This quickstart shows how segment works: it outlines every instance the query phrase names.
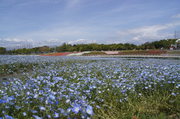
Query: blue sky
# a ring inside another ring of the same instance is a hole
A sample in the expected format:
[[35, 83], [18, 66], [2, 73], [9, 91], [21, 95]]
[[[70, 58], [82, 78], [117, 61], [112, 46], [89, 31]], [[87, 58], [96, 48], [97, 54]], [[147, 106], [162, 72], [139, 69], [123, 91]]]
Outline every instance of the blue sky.
[[78, 43], [129, 43], [140, 44], [149, 41], [159, 40], [169, 38], [173, 38], [174, 32], [175, 30], [180, 31], [180, 0], [0, 0], [0, 46], [9, 47], [15, 47], [25, 45], [37, 46], [48, 45], [60, 45], [65, 42], [73, 44]]

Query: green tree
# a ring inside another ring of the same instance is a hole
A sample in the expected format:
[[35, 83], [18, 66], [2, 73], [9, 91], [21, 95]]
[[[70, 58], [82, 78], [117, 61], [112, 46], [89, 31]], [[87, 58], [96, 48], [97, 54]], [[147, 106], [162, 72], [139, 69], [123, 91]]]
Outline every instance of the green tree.
[[0, 47], [0, 54], [5, 54], [6, 52], [6, 48], [2, 47]]

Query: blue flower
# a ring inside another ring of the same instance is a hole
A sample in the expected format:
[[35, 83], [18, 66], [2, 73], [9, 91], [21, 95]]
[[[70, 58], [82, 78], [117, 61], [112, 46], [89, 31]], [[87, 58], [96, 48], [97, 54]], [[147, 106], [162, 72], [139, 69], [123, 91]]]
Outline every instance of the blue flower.
[[51, 100], [55, 100], [55, 96], [53, 95], [49, 95], [49, 97]]
[[35, 110], [31, 110], [32, 113], [37, 113], [39, 112]]
[[59, 103], [59, 101], [56, 101], [55, 104], [58, 105]]
[[54, 118], [59, 118], [59, 113], [55, 112], [54, 114]]
[[14, 100], [16, 98], [13, 96], [11, 96], [6, 99], [9, 101]]
[[89, 105], [88, 105], [86, 109], [86, 111], [89, 115], [93, 115], [93, 107]]
[[6, 115], [5, 114], [5, 119], [14, 119], [12, 116]]
[[51, 118], [51, 115], [47, 115], [48, 118]]
[[45, 107], [41, 106], [38, 108], [42, 111], [46, 110]]
[[67, 110], [68, 114], [72, 109], [73, 108], [68, 108]]
[[23, 112], [23, 116], [26, 116], [28, 114], [25, 112]]
[[2, 99], [0, 99], [0, 104], [3, 103], [7, 103], [7, 101]]
[[76, 103], [72, 109], [72, 110], [76, 115], [80, 110], [81, 109], [80, 105], [77, 104]]
[[36, 94], [35, 93], [34, 98], [38, 98], [38, 94]]
[[41, 117], [34, 115], [32, 116], [36, 119], [43, 119]]
[[175, 93], [171, 93], [171, 95], [176, 96], [176, 94]]

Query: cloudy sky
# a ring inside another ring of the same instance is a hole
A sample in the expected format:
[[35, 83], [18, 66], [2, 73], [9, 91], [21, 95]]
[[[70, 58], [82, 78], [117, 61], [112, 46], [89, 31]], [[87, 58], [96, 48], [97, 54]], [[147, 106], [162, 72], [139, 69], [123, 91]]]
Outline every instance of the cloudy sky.
[[0, 46], [7, 47], [15, 47], [21, 45], [26, 45], [28, 44], [32, 46], [53, 45], [59, 45], [65, 42], [73, 44], [74, 43], [129, 43], [140, 44], [145, 42], [169, 38], [174, 38], [174, 30], [180, 31], [180, 0], [0, 0]]

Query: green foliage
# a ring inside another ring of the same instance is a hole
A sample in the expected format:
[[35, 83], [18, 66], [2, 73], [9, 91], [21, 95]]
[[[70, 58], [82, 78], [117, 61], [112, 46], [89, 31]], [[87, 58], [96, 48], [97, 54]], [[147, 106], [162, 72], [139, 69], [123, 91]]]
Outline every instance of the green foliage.
[[37, 47], [30, 49], [25, 48], [12, 50], [8, 51], [7, 50], [7, 54], [35, 54], [46, 53], [53, 52], [53, 49], [48, 47], [49, 46], [45, 46], [41, 47]]
[[166, 49], [170, 49], [168, 48], [172, 45], [170, 44], [174, 44], [177, 39], [166, 39], [168, 40], [163, 40], [151, 42], [147, 42], [139, 46], [138, 49], [159, 49], [163, 48]]
[[97, 43], [89, 44], [78, 44], [74, 45], [66, 44], [65, 43], [61, 46], [57, 47], [57, 51], [59, 52], [70, 51], [100, 51], [104, 50], [102, 51], [115, 50], [131, 50], [136, 48], [137, 46], [133, 44], [125, 43], [127, 44], [105, 44], [107, 45], [103, 44], [95, 44]]
[[70, 44], [64, 43], [60, 46], [52, 48], [51, 48], [47, 46], [37, 47], [29, 49], [23, 48], [24, 49], [19, 49], [8, 51], [6, 53], [6, 49], [1, 47], [0, 48], [0, 54], [34, 54], [56, 52], [71, 52], [75, 51], [79, 52], [84, 51], [109, 51], [126, 50], [132, 50], [136, 49], [138, 50], [153, 49], [162, 49], [160, 48], [166, 49], [170, 49], [168, 48], [172, 45], [170, 44], [174, 44], [177, 39], [169, 39], [167, 40], [163, 40], [151, 42], [147, 42], [138, 46], [133, 44], [127, 43], [121, 44], [123, 43], [115, 44], [98, 44], [94, 43], [88, 44], [76, 44], [72, 45]]
[[7, 75], [19, 73], [28, 72], [34, 69], [32, 68], [39, 65], [36, 63], [15, 63], [13, 64], [1, 64], [0, 67], [0, 76], [6, 76]]
[[6, 52], [6, 48], [2, 47], [0, 47], [0, 54], [5, 54]]

